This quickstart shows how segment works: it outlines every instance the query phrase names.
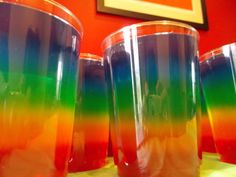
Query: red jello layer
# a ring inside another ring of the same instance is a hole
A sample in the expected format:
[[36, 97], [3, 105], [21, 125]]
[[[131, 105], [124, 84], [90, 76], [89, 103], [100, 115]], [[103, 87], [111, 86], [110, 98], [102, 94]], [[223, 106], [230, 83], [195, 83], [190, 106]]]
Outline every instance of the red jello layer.
[[83, 116], [79, 118], [76, 118], [74, 127], [73, 138], [73, 143], [69, 165], [69, 171], [71, 172], [84, 171], [94, 169], [101, 167], [105, 164], [106, 161], [108, 145], [109, 127], [108, 117], [104, 115], [103, 116], [99, 115], [100, 116], [94, 117], [90, 116], [90, 117]]
[[216, 153], [214, 152], [216, 152], [214, 139], [213, 136], [212, 129], [210, 123], [209, 118], [206, 114], [205, 116], [202, 116], [201, 121], [201, 130], [202, 150], [206, 152]]
[[222, 107], [224, 108], [211, 108], [210, 112], [210, 116], [213, 126], [213, 130], [217, 152], [220, 154], [221, 158], [222, 161], [236, 164], [236, 119], [235, 114], [236, 116], [236, 111], [233, 107], [226, 108]]

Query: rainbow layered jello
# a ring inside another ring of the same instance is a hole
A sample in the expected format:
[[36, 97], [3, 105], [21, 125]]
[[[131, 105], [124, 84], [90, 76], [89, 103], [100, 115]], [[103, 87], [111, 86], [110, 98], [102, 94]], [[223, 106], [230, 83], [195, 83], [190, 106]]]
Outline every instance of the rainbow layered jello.
[[203, 85], [203, 90], [206, 97], [206, 101], [211, 123], [213, 127], [213, 133], [215, 140], [216, 148], [221, 157], [222, 162], [223, 161], [232, 163], [236, 163], [236, 105], [235, 79], [236, 47], [235, 43], [218, 48], [205, 54], [201, 58], [201, 77]]
[[[198, 177], [199, 173], [198, 138], [197, 108], [199, 103], [199, 72], [197, 62], [197, 32], [187, 26], [172, 22], [150, 22], [126, 27], [106, 38], [104, 42], [104, 53], [106, 65], [108, 86], [111, 93], [110, 97], [111, 113], [111, 134], [113, 149], [113, 153], [115, 162], [118, 167], [118, 172], [121, 177], [171, 177], [175, 176], [188, 177]], [[182, 33], [186, 31], [189, 33]]]
[[214, 139], [213, 137], [213, 133], [210, 121], [207, 110], [206, 103], [203, 93], [202, 89], [201, 92], [201, 135], [202, 147], [202, 151], [207, 152], [214, 153], [216, 152]]
[[69, 163], [69, 171], [72, 172], [82, 171], [94, 169], [101, 167], [105, 164], [107, 155], [108, 143], [109, 127], [108, 106], [107, 91], [107, 87], [105, 81], [104, 67], [103, 63], [102, 58], [92, 54], [82, 53], [80, 56], [80, 70], [79, 77], [78, 94], [77, 105], [75, 115], [74, 129], [73, 136], [73, 143], [70, 162]]
[[[0, 2], [0, 177], [66, 177], [73, 127], [74, 113], [76, 100], [77, 76], [77, 59], [79, 54], [78, 47], [80, 40], [81, 34], [79, 29], [72, 27], [73, 16], [69, 15], [67, 10], [58, 5], [54, 4], [54, 2], [41, 0], [36, 2], [23, 1], [11, 1]], [[66, 19], [60, 19], [65, 15]]]

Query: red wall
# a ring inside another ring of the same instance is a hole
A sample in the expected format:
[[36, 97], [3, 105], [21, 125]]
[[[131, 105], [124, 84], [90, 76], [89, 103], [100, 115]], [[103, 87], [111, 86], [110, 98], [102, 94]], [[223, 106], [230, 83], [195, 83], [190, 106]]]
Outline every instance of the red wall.
[[[96, 12], [96, 0], [56, 0], [65, 6], [73, 12], [80, 20], [83, 26], [84, 30], [84, 36], [82, 42], [81, 48], [81, 52], [87, 52], [95, 54], [100, 55], [102, 54], [101, 49], [101, 43], [106, 36], [122, 27], [135, 23], [143, 21], [137, 19], [105, 14]], [[209, 29], [208, 31], [199, 30], [200, 36], [200, 54], [201, 54], [222, 45], [236, 41], [236, 0], [206, 0], [207, 12], [208, 15]]]

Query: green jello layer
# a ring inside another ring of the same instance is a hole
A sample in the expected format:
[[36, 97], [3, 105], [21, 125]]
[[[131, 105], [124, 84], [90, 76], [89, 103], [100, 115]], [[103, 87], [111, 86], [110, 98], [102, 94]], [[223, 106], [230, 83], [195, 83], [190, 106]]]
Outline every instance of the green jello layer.
[[77, 104], [77, 111], [82, 113], [83, 114], [89, 114], [87, 115], [94, 114], [100, 114], [107, 113], [108, 111], [107, 95], [103, 93], [95, 93], [91, 94], [87, 93], [88, 94], [80, 95], [79, 96], [79, 100], [80, 100]]
[[206, 102], [208, 106], [221, 107], [236, 106], [236, 100], [235, 87], [232, 76], [231, 77], [226, 75], [224, 76], [226, 77], [216, 77], [219, 75], [203, 78], [204, 92], [204, 93], [206, 97]]
[[[171, 121], [183, 121], [191, 119], [196, 115], [197, 102], [200, 101], [195, 99], [199, 99], [199, 95], [192, 95], [192, 88], [188, 88], [188, 92], [185, 90], [183, 85], [179, 85], [178, 87], [164, 88], [160, 82], [157, 91], [153, 93], [149, 93], [147, 88], [144, 86], [142, 87], [143, 89], [141, 93], [133, 93], [131, 83], [127, 83], [125, 84], [123, 83], [116, 86], [114, 93], [116, 98], [114, 108], [116, 110], [116, 114], [122, 119], [127, 119], [134, 118], [136, 113], [138, 115], [138, 109], [141, 109], [142, 115], [144, 117], [150, 121], [170, 121], [169, 119], [171, 116]], [[135, 95], [141, 96], [141, 102], [135, 98]]]
[[0, 102], [5, 102], [9, 100], [16, 100], [17, 104], [26, 103], [32, 106], [51, 106], [60, 104], [67, 107], [74, 107], [76, 100], [76, 80], [70, 80], [70, 78], [58, 79], [45, 76], [25, 74], [19, 73], [0, 73]]

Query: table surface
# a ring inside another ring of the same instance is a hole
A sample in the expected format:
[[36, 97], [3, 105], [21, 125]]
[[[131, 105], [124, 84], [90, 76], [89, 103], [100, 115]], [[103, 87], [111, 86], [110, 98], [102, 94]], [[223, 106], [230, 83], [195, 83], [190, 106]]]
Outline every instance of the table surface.
[[[214, 154], [204, 153], [201, 167], [200, 177], [236, 177], [236, 165], [220, 162], [218, 156], [217, 156]], [[108, 162], [104, 167], [97, 170], [93, 170], [85, 172], [76, 173], [72, 173], [67, 176], [70, 177], [118, 177], [115, 165], [113, 163], [112, 159], [110, 158], [109, 157]]]

